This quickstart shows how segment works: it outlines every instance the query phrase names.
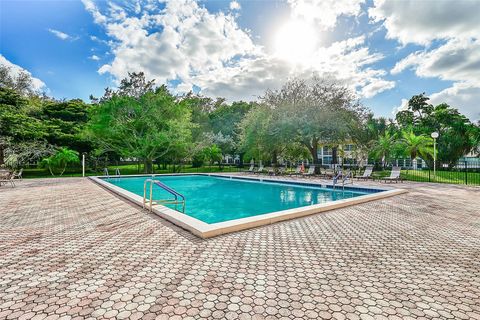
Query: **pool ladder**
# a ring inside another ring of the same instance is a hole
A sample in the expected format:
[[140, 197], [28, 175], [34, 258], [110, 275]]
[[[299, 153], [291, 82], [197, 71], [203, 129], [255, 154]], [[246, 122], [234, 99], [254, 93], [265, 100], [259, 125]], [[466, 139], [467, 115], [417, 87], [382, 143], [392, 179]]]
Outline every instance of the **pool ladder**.
[[[104, 168], [104, 176], [106, 176], [107, 178], [111, 178], [110, 177], [109, 173], [108, 168]], [[115, 175], [116, 177], [120, 177], [121, 173], [120, 174], [120, 170], [121, 169], [117, 168], [115, 170]]]
[[[161, 182], [161, 181], [153, 179], [146, 179], [144, 183], [143, 209], [148, 209], [151, 213], [154, 205], [174, 204], [177, 211], [177, 205], [181, 204], [182, 208], [181, 212], [184, 213], [185, 211], [185, 197], [181, 194]], [[153, 186], [158, 186], [174, 196], [174, 199], [165, 199], [153, 200]], [[149, 185], [149, 192], [147, 195], [147, 185]]]
[[353, 184], [353, 177], [351, 171], [348, 171], [346, 175], [343, 174], [341, 170], [340, 170], [337, 175], [333, 178], [333, 188], [334, 190], [336, 186], [339, 179], [341, 179], [342, 185], [342, 189], [346, 188], [345, 187], [345, 184]]

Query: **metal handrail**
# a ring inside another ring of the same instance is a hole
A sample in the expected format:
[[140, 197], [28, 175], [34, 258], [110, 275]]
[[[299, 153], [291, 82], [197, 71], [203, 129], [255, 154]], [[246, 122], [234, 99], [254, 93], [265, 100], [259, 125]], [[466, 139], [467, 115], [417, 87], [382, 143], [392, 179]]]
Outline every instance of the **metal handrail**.
[[154, 180], [154, 183], [162, 188], [173, 195], [174, 195], [176, 200], [179, 198], [177, 197], [181, 197], [183, 201], [185, 201], [185, 197], [184, 196], [173, 189], [169, 187], [160, 181], [158, 180]]
[[[173, 189], [162, 183], [161, 181], [153, 179], [146, 179], [144, 183], [144, 191], [143, 204], [143, 208], [146, 208], [147, 204], [149, 205], [149, 211], [151, 212], [154, 204], [182, 204], [182, 212], [186, 211], [185, 210], [185, 204], [186, 200], [184, 196]], [[153, 185], [157, 185], [175, 197], [174, 200], [168, 199], [153, 200]], [[150, 184], [149, 200], [147, 200], [147, 183], [151, 183]], [[180, 196], [181, 200], [178, 199]]]
[[343, 173], [341, 169], [333, 179], [333, 189], [335, 189], [338, 179], [341, 178], [342, 186], [343, 190], [344, 188], [347, 180], [351, 181], [348, 183], [353, 184], [353, 179], [351, 171], [347, 171], [349, 172], [345, 175]]

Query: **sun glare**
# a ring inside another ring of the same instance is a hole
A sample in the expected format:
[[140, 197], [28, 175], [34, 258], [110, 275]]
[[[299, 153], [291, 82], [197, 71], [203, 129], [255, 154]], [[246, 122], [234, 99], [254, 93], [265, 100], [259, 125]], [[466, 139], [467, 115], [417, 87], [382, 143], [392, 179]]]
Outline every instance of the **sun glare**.
[[299, 63], [304, 62], [309, 59], [313, 55], [316, 45], [316, 37], [315, 30], [309, 25], [301, 21], [290, 21], [279, 29], [275, 37], [275, 54], [279, 57], [293, 63]]

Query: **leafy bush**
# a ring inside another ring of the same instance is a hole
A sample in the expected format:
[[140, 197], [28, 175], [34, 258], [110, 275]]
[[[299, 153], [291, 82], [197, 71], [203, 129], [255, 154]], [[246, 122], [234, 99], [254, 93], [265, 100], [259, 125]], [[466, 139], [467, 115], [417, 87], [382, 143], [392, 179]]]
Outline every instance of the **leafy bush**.
[[40, 162], [40, 167], [47, 168], [53, 177], [55, 174], [55, 172], [60, 171], [59, 175], [62, 176], [66, 169], [69, 164], [74, 164], [79, 163], [79, 152], [66, 148], [61, 148], [53, 155], [49, 157], [45, 158]]

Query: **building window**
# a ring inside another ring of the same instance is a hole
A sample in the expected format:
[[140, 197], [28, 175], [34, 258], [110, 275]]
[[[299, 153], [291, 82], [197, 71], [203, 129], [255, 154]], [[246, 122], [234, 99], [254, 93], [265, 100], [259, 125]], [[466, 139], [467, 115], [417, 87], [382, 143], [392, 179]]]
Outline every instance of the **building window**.
[[333, 163], [332, 162], [332, 156], [324, 156], [323, 159], [322, 163], [325, 165]]
[[344, 151], [353, 151], [354, 149], [354, 145], [352, 144], [348, 144], [344, 146]]

